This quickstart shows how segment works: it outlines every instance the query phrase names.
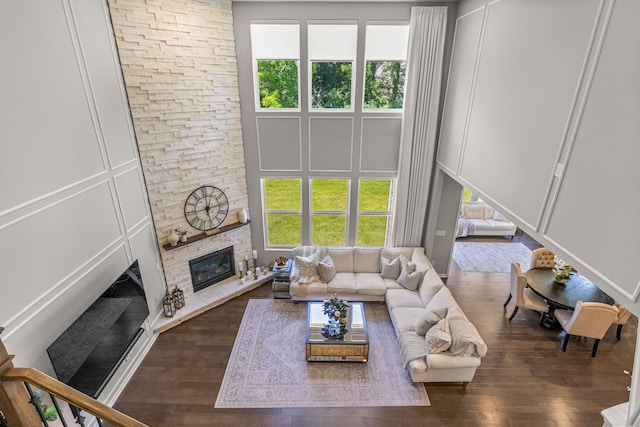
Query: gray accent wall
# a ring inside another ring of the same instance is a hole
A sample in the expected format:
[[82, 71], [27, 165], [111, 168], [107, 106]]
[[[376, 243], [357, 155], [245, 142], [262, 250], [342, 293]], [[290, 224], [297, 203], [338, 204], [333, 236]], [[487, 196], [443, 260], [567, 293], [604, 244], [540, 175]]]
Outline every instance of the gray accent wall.
[[[300, 23], [302, 58], [306, 58], [306, 25], [309, 20], [332, 20], [357, 22], [359, 26], [358, 35], [359, 55], [356, 59], [356, 70], [361, 70], [364, 62], [364, 36], [367, 23], [409, 22], [412, 6], [426, 6], [447, 5], [449, 9], [449, 34], [452, 35], [456, 4], [452, 2], [426, 2], [422, 3], [404, 2], [359, 2], [353, 3], [331, 2], [247, 2], [233, 2], [234, 30], [236, 43], [243, 136], [250, 215], [255, 220], [252, 224], [252, 241], [261, 259], [271, 260], [277, 256], [290, 256], [290, 249], [265, 249], [265, 232], [262, 219], [261, 177], [299, 177], [303, 179], [302, 198], [307, 201], [309, 193], [305, 180], [312, 178], [328, 178], [351, 179], [352, 191], [350, 202], [351, 207], [357, 206], [357, 182], [359, 178], [396, 178], [397, 174], [402, 115], [398, 112], [381, 112], [361, 111], [362, 97], [362, 76], [356, 75], [355, 96], [355, 113], [347, 113], [322, 111], [309, 113], [308, 108], [308, 67], [305, 61], [300, 62], [300, 112], [282, 111], [256, 111], [250, 38], [250, 24], [255, 21], [262, 23], [277, 20]], [[303, 244], [309, 244], [309, 213], [303, 205], [302, 226]], [[356, 225], [355, 215], [350, 215], [348, 244], [353, 244]]]

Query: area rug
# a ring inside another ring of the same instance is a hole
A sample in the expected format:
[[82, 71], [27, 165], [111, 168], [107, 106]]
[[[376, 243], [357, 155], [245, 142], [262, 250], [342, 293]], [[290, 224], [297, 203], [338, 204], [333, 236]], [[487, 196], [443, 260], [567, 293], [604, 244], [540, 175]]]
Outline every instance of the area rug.
[[281, 300], [260, 300], [252, 299], [248, 303], [227, 367], [216, 402], [215, 408], [278, 408], [301, 407], [430, 406], [424, 384], [412, 382], [408, 372], [402, 365], [399, 346], [385, 305], [374, 303], [364, 303], [370, 343], [368, 363], [336, 362], [306, 362], [305, 354], [307, 304]]
[[505, 273], [510, 272], [510, 266], [511, 262], [519, 262], [523, 271], [529, 270], [531, 252], [526, 246], [521, 243], [487, 243], [465, 242], [458, 242], [454, 243], [453, 259], [459, 265], [462, 271], [469, 272], [501, 272]]

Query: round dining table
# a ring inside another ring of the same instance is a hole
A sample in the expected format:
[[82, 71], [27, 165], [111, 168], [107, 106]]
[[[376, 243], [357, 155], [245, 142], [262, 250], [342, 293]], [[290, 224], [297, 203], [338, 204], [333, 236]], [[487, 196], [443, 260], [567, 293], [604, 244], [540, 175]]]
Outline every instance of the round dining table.
[[573, 310], [579, 301], [588, 302], [597, 302], [614, 305], [614, 300], [585, 277], [575, 272], [571, 272], [569, 281], [565, 283], [560, 283], [555, 281], [555, 276], [552, 268], [533, 268], [528, 270], [525, 274], [528, 286], [537, 294], [547, 301], [549, 305], [548, 322], [548, 327], [554, 323], [555, 317], [553, 312], [556, 308]]

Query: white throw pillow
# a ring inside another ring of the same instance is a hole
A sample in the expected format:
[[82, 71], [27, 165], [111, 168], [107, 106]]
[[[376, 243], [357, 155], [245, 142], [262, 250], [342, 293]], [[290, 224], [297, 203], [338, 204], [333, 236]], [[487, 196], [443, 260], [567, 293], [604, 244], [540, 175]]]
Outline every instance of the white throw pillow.
[[335, 276], [336, 272], [336, 268], [334, 263], [331, 257], [328, 254], [323, 260], [319, 262], [317, 267], [320, 279], [323, 282], [327, 282], [331, 280]]
[[415, 271], [415, 266], [414, 262], [409, 264], [413, 264], [413, 270], [409, 273], [410, 268], [406, 268], [402, 270], [399, 276], [396, 280], [397, 283], [401, 285], [405, 288], [409, 290], [413, 291], [417, 289], [422, 279], [424, 272], [422, 271]]
[[411, 273], [415, 271], [416, 265], [416, 264], [403, 255], [399, 255], [400, 265], [400, 271], [405, 270], [408, 272], [406, 273]]
[[509, 222], [509, 220], [497, 211], [494, 211], [493, 218], [493, 220], [504, 222]]
[[300, 277], [298, 281], [300, 283], [309, 283], [314, 282], [319, 280], [318, 265], [317, 258], [317, 254], [313, 254], [307, 257], [296, 256], [296, 263], [298, 264], [298, 268], [300, 272]]
[[383, 257], [380, 258], [381, 264], [381, 272], [380, 277], [385, 278], [396, 280], [400, 273], [400, 262], [398, 257], [390, 260], [390, 259]]
[[427, 332], [431, 329], [432, 326], [438, 323], [442, 319], [434, 312], [430, 311], [426, 311], [424, 315], [420, 317], [416, 323], [416, 334], [421, 336], [425, 336]]
[[449, 331], [449, 325], [447, 319], [442, 319], [435, 325], [429, 329], [425, 336], [427, 354], [432, 354], [441, 353], [447, 350], [451, 344], [451, 335]]

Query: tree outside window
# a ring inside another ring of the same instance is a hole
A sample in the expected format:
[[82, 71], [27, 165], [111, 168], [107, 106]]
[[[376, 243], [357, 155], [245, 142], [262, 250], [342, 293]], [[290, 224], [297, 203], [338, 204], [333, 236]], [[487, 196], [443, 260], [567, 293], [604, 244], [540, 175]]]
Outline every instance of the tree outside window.
[[258, 60], [257, 64], [260, 105], [263, 108], [298, 108], [298, 62], [293, 60]]
[[392, 61], [368, 61], [366, 64], [365, 74], [364, 109], [402, 109], [404, 96], [405, 82], [406, 62]]
[[351, 92], [352, 62], [312, 62], [312, 108], [326, 108], [347, 109], [351, 109]]

